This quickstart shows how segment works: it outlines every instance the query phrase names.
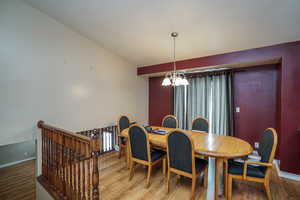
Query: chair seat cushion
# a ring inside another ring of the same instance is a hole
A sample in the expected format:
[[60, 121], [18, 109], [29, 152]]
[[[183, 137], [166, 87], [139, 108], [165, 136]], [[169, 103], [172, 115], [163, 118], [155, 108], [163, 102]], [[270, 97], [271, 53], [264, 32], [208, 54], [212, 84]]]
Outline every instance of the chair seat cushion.
[[[247, 176], [260, 178], [264, 178], [265, 176], [266, 167], [262, 166], [254, 166], [249, 164], [247, 167]], [[228, 173], [230, 174], [239, 175], [243, 175], [243, 173], [244, 163], [240, 162], [232, 161], [234, 160], [229, 160], [228, 163]]]
[[153, 162], [163, 157], [166, 153], [163, 151], [155, 149], [154, 148], [151, 152], [151, 161]]
[[208, 162], [208, 161], [203, 159], [197, 158], [195, 159], [195, 163], [196, 171], [197, 173], [201, 171], [207, 166]]

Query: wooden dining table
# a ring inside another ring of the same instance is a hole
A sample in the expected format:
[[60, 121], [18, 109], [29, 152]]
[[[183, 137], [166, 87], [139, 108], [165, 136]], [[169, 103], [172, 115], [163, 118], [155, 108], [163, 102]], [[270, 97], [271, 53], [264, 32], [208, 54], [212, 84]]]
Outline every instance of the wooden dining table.
[[[228, 159], [239, 158], [251, 154], [253, 151], [253, 149], [249, 143], [241, 139], [235, 137], [229, 136], [225, 136], [218, 134], [189, 130], [184, 130], [191, 138], [194, 143], [195, 151], [195, 155], [198, 157], [209, 157], [214, 158], [215, 162], [214, 164], [215, 168], [214, 173], [214, 199], [218, 199], [219, 193], [219, 175], [222, 163], [226, 164]], [[167, 142], [166, 139], [166, 134], [164, 135], [149, 133], [149, 140], [151, 145], [158, 148], [162, 149], [166, 149]], [[173, 128], [167, 128], [156, 126], [151, 126], [152, 130], [159, 129], [164, 130], [168, 132], [174, 130]], [[128, 138], [128, 128], [122, 131], [121, 135]], [[225, 197], [227, 192], [226, 184], [225, 184]], [[227, 166], [225, 166], [224, 170], [227, 170]], [[224, 172], [226, 175], [227, 171]], [[209, 185], [213, 183], [209, 183]]]

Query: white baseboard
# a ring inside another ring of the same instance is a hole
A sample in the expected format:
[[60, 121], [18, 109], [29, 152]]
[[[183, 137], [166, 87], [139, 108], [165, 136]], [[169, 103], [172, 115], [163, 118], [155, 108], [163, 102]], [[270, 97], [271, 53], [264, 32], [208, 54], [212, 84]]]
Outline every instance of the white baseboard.
[[22, 160], [16, 161], [9, 163], [1, 165], [0, 164], [0, 168], [2, 168], [10, 166], [21, 163], [27, 161], [36, 159], [36, 157], [32, 157]]
[[287, 172], [281, 171], [280, 170], [279, 176], [284, 178], [291, 179], [296, 181], [300, 181], [300, 175], [295, 174]]
[[279, 165], [280, 161], [278, 160], [274, 160], [273, 162], [276, 168], [277, 172], [279, 176], [280, 177], [289, 179], [297, 181], [300, 181], [300, 175], [287, 172], [283, 171], [280, 170], [280, 163]]
[[276, 169], [278, 175], [280, 176], [280, 161], [275, 159], [274, 158], [273, 163]]

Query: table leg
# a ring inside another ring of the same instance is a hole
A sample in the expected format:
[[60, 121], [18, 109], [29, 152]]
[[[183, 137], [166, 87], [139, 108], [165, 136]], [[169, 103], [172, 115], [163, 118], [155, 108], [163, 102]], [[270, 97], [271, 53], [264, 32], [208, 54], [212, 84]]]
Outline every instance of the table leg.
[[220, 164], [222, 163], [222, 159], [218, 158], [215, 158], [215, 179], [214, 194], [215, 198], [213, 199], [217, 200], [218, 199], [219, 191], [219, 174]]
[[128, 170], [130, 166], [130, 153], [129, 142], [127, 142], [126, 145], [126, 163]]
[[209, 200], [214, 199], [214, 181], [215, 167], [214, 169], [215, 163], [215, 159], [210, 157], [211, 158], [208, 158], [209, 163], [208, 166], [208, 184], [206, 190], [206, 200]]
[[224, 164], [223, 170], [224, 170], [223, 174], [224, 184], [224, 194], [227, 200], [228, 196], [227, 198], [228, 183], [228, 160], [226, 159], [224, 159], [223, 166]]

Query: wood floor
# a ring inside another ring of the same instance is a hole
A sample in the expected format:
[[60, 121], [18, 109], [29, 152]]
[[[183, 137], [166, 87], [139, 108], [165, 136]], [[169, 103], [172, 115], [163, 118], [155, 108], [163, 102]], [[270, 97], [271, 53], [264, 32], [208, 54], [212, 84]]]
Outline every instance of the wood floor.
[[[125, 166], [124, 158], [118, 159], [117, 153], [113, 152], [100, 156], [100, 192], [101, 200], [115, 200], [119, 199], [124, 200], [182, 200], [189, 199], [190, 195], [191, 183], [190, 179], [184, 178], [177, 178], [176, 176], [172, 176], [171, 181], [170, 193], [166, 195], [166, 188], [162, 173], [161, 166], [154, 168], [151, 180], [151, 186], [147, 189], [145, 188], [146, 182], [146, 169], [141, 166], [137, 165], [133, 179], [128, 182], [129, 171]], [[35, 161], [29, 161], [9, 167], [0, 169], [0, 200], [31, 200], [35, 199], [35, 176], [34, 171], [35, 165]], [[271, 186], [272, 195], [274, 200], [300, 200], [300, 182], [284, 179], [278, 177], [275, 170], [272, 171]], [[256, 183], [241, 181], [234, 181], [233, 188], [233, 200], [245, 200], [249, 199], [253, 200], [266, 199], [263, 186]], [[196, 199], [205, 199], [206, 193], [203, 188], [202, 177], [200, 177], [197, 182], [196, 195]], [[220, 199], [225, 199], [224, 197]]]
[[[189, 199], [191, 187], [191, 180], [186, 178], [177, 178], [176, 176], [172, 176], [171, 181], [170, 193], [166, 195], [166, 188], [160, 164], [156, 169], [154, 168], [151, 180], [151, 186], [147, 189], [145, 188], [146, 184], [146, 169], [141, 166], [137, 165], [133, 179], [129, 182], [129, 171], [125, 166], [124, 157], [118, 159], [117, 154], [113, 152], [101, 156], [100, 161], [100, 192], [101, 200], [115, 200], [119, 199], [126, 200], [181, 200]], [[271, 191], [274, 200], [300, 200], [300, 182], [290, 180], [281, 178], [278, 177], [275, 168], [272, 173], [271, 183]], [[236, 180], [233, 185], [233, 200], [245, 200], [249, 199], [254, 200], [267, 199], [262, 184]], [[204, 191], [202, 177], [198, 179], [196, 190], [196, 199], [206, 199], [206, 191]], [[225, 199], [224, 197], [219, 199]]]
[[36, 198], [36, 193], [35, 186], [36, 188], [35, 179], [35, 162], [36, 161], [32, 160], [31, 161], [27, 161], [13, 166], [2, 168], [0, 170], [0, 199], [3, 200], [35, 200]]

